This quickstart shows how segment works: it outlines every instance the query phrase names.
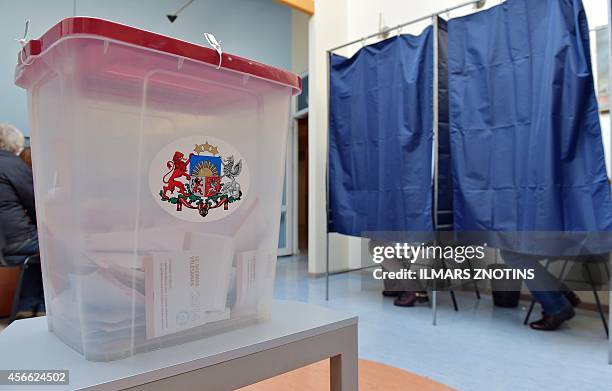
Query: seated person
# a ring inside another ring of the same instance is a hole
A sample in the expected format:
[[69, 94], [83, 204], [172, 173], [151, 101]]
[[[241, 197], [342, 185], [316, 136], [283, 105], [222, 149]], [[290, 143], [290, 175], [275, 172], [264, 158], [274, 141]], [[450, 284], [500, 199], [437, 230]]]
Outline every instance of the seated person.
[[[39, 249], [36, 221], [32, 170], [18, 155], [22, 152], [24, 145], [24, 136], [19, 130], [9, 124], [0, 124], [0, 230], [4, 237], [2, 252], [3, 256], [16, 255], [23, 255], [25, 261], [25, 256], [38, 253]], [[28, 268], [24, 277], [22, 289], [17, 315], [17, 319], [45, 315], [45, 307], [42, 286], [42, 279], [40, 265], [36, 264]]]
[[501, 255], [505, 263], [516, 269], [526, 269], [533, 268], [536, 279], [530, 280], [525, 280], [526, 286], [530, 289], [533, 299], [541, 305], [542, 309], [542, 319], [529, 323], [530, 327], [537, 330], [542, 330], [549, 331], [558, 329], [565, 322], [575, 316], [574, 307], [578, 306], [581, 302], [577, 295], [568, 288], [553, 275], [544, 268], [539, 261], [547, 257], [536, 255], [524, 254], [506, 250], [502, 250]]
[[[382, 294], [385, 297], [394, 297], [394, 305], [401, 307], [412, 307], [418, 303], [425, 303], [429, 301], [428, 292], [424, 290], [420, 281], [418, 280], [405, 279], [397, 280], [383, 279], [384, 287]], [[396, 258], [386, 259], [380, 264], [383, 271], [392, 272], [398, 272], [402, 269], [417, 269], [419, 265], [412, 264], [408, 261], [404, 262]], [[374, 247], [381, 246], [388, 246], [395, 243], [385, 241], [375, 240], [369, 240], [369, 247], [370, 253], [373, 254]]]

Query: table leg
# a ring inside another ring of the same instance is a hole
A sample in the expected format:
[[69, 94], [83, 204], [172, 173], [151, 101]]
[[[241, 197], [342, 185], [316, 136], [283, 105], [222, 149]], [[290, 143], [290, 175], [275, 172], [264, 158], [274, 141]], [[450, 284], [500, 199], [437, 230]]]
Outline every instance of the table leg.
[[[330, 391], [358, 391], [358, 361], [357, 344], [355, 340], [355, 343], [351, 344], [351, 348], [337, 355], [330, 358]], [[357, 338], [355, 327], [355, 339]]]

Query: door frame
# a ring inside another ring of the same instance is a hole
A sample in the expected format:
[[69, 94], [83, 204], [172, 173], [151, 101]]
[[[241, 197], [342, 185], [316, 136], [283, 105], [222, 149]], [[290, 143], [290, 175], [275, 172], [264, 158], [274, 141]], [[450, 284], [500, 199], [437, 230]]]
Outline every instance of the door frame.
[[296, 182], [295, 177], [294, 163], [295, 157], [293, 144], [297, 144], [294, 141], [294, 120], [291, 120], [289, 124], [290, 128], [288, 132], [286, 157], [285, 164], [285, 176], [283, 185], [285, 193], [285, 204], [283, 205], [281, 200], [281, 215], [285, 213], [285, 247], [278, 247], [277, 254], [279, 256], [286, 256], [294, 254], [294, 230], [295, 220], [294, 209], [295, 199], [294, 182]]
[[[289, 122], [289, 129], [287, 141], [287, 154], [285, 170], [287, 186], [286, 191], [286, 205], [281, 205], [281, 214], [285, 212], [286, 242], [286, 247], [282, 248], [278, 247], [278, 256], [286, 256], [299, 254], [298, 230], [298, 207], [297, 203], [298, 181], [298, 120], [308, 117], [308, 107], [298, 110], [298, 97], [293, 95], [291, 105], [291, 119]], [[300, 75], [303, 79], [308, 75], [308, 71]]]

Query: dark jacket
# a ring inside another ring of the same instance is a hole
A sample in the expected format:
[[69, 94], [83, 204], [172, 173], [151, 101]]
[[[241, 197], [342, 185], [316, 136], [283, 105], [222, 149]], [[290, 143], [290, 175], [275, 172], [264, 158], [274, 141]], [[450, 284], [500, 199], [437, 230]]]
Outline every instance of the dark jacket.
[[34, 198], [32, 170], [18, 157], [7, 151], [0, 150], [0, 230], [4, 235], [5, 242], [4, 245], [21, 242], [32, 236], [36, 231], [35, 203]]

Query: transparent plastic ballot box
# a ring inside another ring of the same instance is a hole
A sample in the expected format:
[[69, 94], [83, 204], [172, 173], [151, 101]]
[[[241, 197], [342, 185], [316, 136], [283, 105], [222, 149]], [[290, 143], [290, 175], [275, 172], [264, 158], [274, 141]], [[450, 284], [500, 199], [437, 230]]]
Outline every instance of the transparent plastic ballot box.
[[49, 330], [89, 360], [107, 361], [200, 338], [269, 318], [274, 278], [291, 96], [301, 91], [301, 79], [293, 73], [191, 43], [101, 19], [78, 17], [64, 19], [36, 40], [30, 40], [19, 54], [15, 77], [16, 84], [27, 90], [38, 225]]

